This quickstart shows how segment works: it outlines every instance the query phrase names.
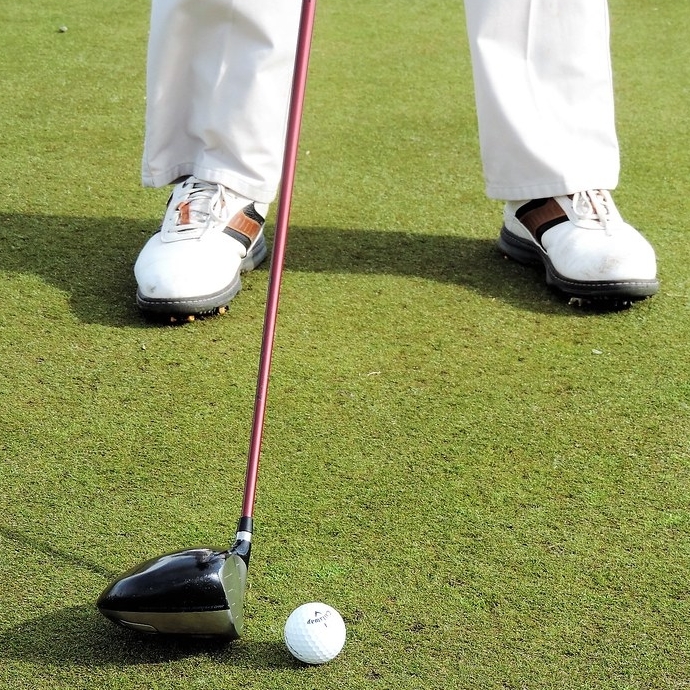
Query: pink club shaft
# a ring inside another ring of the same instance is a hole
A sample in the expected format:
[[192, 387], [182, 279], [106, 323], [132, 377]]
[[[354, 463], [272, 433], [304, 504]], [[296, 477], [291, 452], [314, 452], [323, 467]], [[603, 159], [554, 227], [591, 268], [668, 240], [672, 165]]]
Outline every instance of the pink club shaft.
[[254, 408], [245, 483], [242, 518], [252, 518], [253, 516], [267, 398], [285, 252], [286, 247], [304, 100], [316, 5], [316, 0], [303, 0], [302, 5], [287, 126], [285, 147], [269, 279]]

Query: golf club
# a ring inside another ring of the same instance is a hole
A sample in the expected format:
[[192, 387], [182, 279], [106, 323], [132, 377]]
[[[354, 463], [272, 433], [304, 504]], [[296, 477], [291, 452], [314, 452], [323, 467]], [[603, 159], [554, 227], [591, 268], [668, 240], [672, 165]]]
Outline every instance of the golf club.
[[277, 315], [289, 220], [315, 10], [316, 0], [303, 0], [302, 4], [285, 146], [263, 330], [242, 508], [234, 543], [230, 549], [195, 548], [167, 554], [148, 560], [125, 573], [107, 587], [97, 600], [97, 607], [104, 616], [118, 624], [141, 632], [224, 637], [232, 639], [240, 636], [243, 629], [243, 599], [251, 550], [255, 496]]

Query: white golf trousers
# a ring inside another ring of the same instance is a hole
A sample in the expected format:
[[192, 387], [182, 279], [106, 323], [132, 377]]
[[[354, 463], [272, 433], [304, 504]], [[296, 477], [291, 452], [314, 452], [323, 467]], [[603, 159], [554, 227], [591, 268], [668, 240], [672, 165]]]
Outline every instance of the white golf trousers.
[[[618, 181], [619, 155], [615, 128], [609, 42], [608, 8], [606, 0], [464, 0], [471, 49], [481, 149], [487, 194], [494, 199], [517, 200], [566, 194], [593, 188], [613, 189]], [[164, 186], [190, 173], [208, 181], [221, 183], [239, 194], [267, 204], [275, 198], [281, 170], [287, 110], [301, 0], [153, 0], [147, 71], [147, 106], [142, 178], [146, 186]]]

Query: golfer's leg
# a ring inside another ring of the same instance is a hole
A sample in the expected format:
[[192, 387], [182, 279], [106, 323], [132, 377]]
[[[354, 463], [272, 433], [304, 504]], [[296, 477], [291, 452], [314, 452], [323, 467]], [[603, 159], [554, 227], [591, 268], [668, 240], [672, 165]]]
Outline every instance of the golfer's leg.
[[163, 186], [183, 176], [193, 175], [207, 181], [220, 183], [237, 193], [260, 202], [271, 202], [275, 196], [281, 169], [287, 109], [300, 9], [300, 0], [153, 0], [147, 72], [146, 138], [142, 169], [143, 183], [149, 186]]
[[649, 296], [657, 291], [655, 252], [647, 241], [620, 216], [608, 191], [618, 184], [619, 158], [615, 126], [609, 43], [609, 24], [607, 0], [464, 0], [472, 54], [481, 147], [487, 194], [507, 201], [499, 245], [506, 254], [523, 262], [540, 262], [546, 267], [546, 281], [573, 296], [590, 299], [628, 299]]
[[138, 256], [134, 269], [138, 285], [137, 302], [146, 313], [179, 318], [222, 311], [241, 288], [240, 273], [256, 267], [268, 255], [263, 228], [269, 204], [276, 195], [282, 164], [287, 115], [301, 5], [299, 0], [153, 0], [148, 62], [146, 134], [141, 176], [145, 185], [162, 186], [176, 181], [160, 230], [151, 237]]
[[560, 195], [593, 188], [611, 189], [617, 184], [619, 161], [615, 126], [609, 43], [609, 20], [606, 0], [465, 0], [466, 12], [472, 55], [481, 147], [488, 196], [500, 199], [520, 199]]

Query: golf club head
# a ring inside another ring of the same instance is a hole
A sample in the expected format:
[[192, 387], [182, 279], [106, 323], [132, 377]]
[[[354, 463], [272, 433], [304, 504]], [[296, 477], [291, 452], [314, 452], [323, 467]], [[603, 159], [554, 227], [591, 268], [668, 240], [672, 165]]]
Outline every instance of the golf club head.
[[231, 550], [219, 551], [208, 548], [198, 548], [169, 553], [147, 561], [126, 572], [106, 588], [97, 601], [97, 607], [104, 616], [122, 626], [142, 632], [151, 633], [222, 637], [233, 639], [241, 635], [243, 627], [243, 601], [246, 582], [249, 547], [247, 543], [237, 542]]

